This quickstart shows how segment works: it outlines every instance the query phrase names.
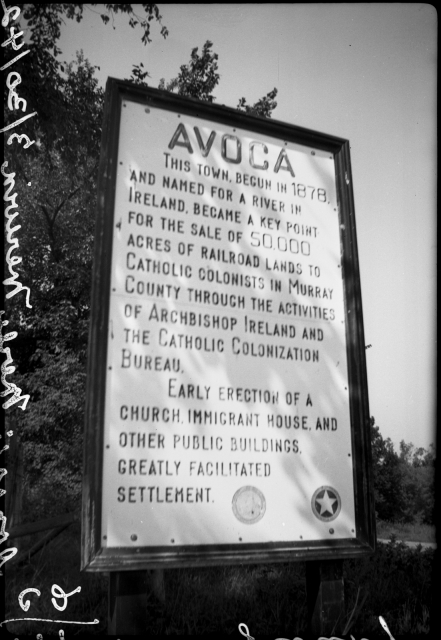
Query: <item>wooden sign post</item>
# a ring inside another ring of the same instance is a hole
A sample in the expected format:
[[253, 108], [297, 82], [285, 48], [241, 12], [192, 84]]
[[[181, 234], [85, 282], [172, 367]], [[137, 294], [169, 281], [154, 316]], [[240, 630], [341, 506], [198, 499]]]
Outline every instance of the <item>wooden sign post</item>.
[[336, 635], [343, 631], [344, 600], [343, 560], [328, 560], [326, 561], [312, 561], [306, 563], [306, 583], [308, 615], [311, 635], [315, 637]]
[[[100, 167], [88, 374], [86, 419], [82, 562], [85, 571], [112, 571], [112, 621], [125, 609], [127, 600], [144, 602], [146, 584], [139, 571], [177, 567], [287, 561], [334, 562], [372, 552], [376, 543], [372, 501], [369, 418], [362, 312], [349, 146], [346, 140], [117, 80], [108, 79]], [[327, 564], [316, 570], [310, 565], [308, 582], [316, 592], [314, 610], [322, 611], [341, 579], [328, 579]], [[127, 582], [123, 572], [134, 573]]]
[[165, 602], [164, 577], [164, 570], [141, 571], [118, 571], [110, 572], [109, 593], [109, 612], [108, 635], [142, 635], [148, 631], [147, 626], [148, 618], [159, 602], [162, 606]]

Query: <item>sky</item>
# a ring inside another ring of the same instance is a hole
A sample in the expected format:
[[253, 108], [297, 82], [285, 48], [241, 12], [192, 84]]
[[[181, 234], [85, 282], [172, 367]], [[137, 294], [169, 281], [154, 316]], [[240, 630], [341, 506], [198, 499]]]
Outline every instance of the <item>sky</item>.
[[81, 24], [67, 20], [60, 39], [61, 59], [69, 62], [81, 48], [91, 63], [100, 67], [97, 76], [103, 87], [108, 76], [127, 80], [134, 64], [142, 62], [150, 74], [149, 85], [156, 88], [161, 78], [170, 80], [189, 59], [191, 50], [210, 40], [219, 58], [220, 82], [214, 93], [217, 104], [235, 107], [242, 96], [250, 104], [277, 87], [277, 105], [273, 119], [350, 140], [365, 334], [368, 381], [370, 412], [384, 437], [390, 437], [397, 448], [401, 439], [426, 448], [435, 441], [436, 273], [436, 105], [437, 13], [432, 5], [412, 3], [260, 4], [158, 4], [168, 36], [163, 40], [158, 23], [152, 23], [151, 43], [144, 47], [139, 30], [129, 28], [127, 16], [117, 16], [105, 26], [100, 17], [101, 7], [86, 6]]

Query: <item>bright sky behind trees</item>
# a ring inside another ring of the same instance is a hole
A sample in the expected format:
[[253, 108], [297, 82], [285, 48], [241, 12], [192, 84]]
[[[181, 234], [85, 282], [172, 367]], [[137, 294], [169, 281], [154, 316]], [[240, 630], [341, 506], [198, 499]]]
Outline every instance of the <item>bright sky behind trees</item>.
[[107, 77], [129, 78], [133, 65], [142, 62], [150, 74], [149, 84], [156, 88], [163, 77], [167, 81], [176, 76], [180, 66], [189, 60], [191, 50], [210, 40], [219, 56], [220, 83], [214, 93], [217, 103], [235, 107], [242, 96], [251, 104], [277, 86], [278, 92], [274, 119], [349, 139], [351, 147], [366, 345], [372, 345], [367, 351], [370, 410], [383, 434], [397, 444], [401, 439], [425, 447], [435, 440], [435, 361], [436, 349], [435, 316], [436, 193], [436, 85], [437, 17], [435, 8], [429, 4], [400, 3], [268, 4], [166, 4], [158, 6], [170, 35], [163, 40], [158, 23], [152, 24], [152, 44], [141, 45], [141, 32], [128, 26], [126, 16], [118, 16], [106, 26], [99, 17], [103, 7], [86, 7], [81, 24], [67, 20], [59, 43], [62, 60], [71, 61], [80, 48], [91, 63], [100, 67], [98, 78], [104, 87]]

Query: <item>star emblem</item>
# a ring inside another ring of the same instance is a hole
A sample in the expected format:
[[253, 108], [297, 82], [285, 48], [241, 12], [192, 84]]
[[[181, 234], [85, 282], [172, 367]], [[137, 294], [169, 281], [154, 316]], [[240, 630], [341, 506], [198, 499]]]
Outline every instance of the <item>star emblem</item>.
[[325, 490], [322, 498], [317, 497], [315, 501], [321, 505], [320, 515], [326, 515], [326, 511], [331, 517], [334, 513], [333, 506], [337, 501], [338, 502], [337, 498], [332, 498], [326, 490]]
[[333, 488], [329, 486], [322, 486], [315, 491], [312, 497], [311, 503], [312, 511], [317, 518], [323, 521], [328, 522], [335, 519], [339, 515], [341, 508], [341, 500], [337, 491]]

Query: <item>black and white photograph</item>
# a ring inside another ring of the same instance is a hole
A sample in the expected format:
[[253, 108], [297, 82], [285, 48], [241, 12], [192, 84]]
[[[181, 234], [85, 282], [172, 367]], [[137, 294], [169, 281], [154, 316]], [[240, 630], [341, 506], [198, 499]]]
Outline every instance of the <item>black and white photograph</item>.
[[239, 638], [436, 638], [438, 588], [436, 379], [437, 13], [434, 5], [418, 3], [8, 4], [2, 3], [4, 263], [1, 321], [1, 397], [5, 423], [0, 449], [2, 629], [11, 638], [229, 635]]

